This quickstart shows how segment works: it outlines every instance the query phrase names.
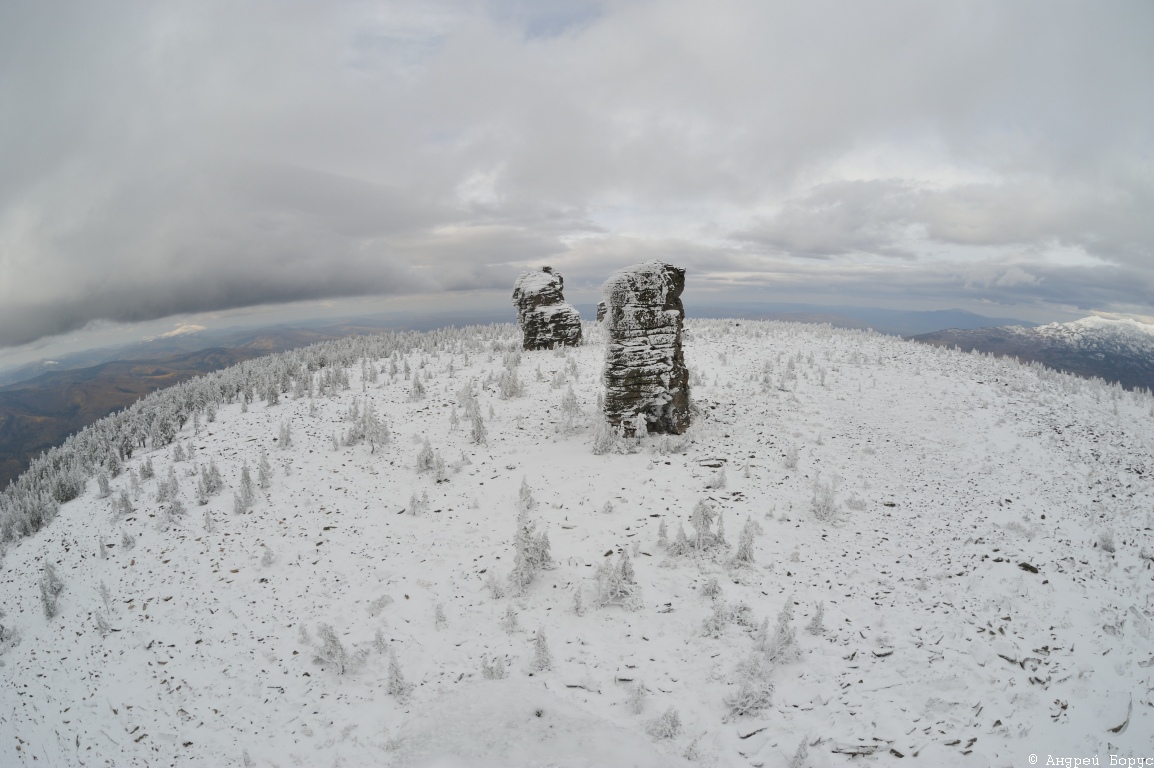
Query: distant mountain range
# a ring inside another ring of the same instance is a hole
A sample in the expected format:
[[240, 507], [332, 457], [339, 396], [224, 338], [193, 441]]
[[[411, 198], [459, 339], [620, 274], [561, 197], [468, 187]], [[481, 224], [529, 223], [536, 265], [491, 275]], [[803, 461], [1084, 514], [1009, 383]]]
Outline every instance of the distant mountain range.
[[911, 336], [913, 341], [934, 345], [952, 347], [1014, 357], [1023, 362], [1038, 362], [1054, 369], [1087, 377], [1096, 377], [1119, 383], [1129, 389], [1142, 387], [1154, 390], [1154, 326], [1127, 319], [1116, 320], [1098, 317], [1088, 317], [1076, 321], [1031, 327], [1016, 325], [988, 328], [953, 328]]
[[[391, 330], [428, 330], [432, 328], [513, 321], [515, 315], [511, 308], [415, 314], [399, 312], [266, 327], [192, 331], [160, 336], [124, 346], [89, 350], [0, 372], [0, 488], [20, 474], [34, 455], [63, 442], [71, 434], [102, 417], [127, 406], [148, 393], [242, 361], [327, 340]], [[908, 336], [949, 327], [966, 328], [1029, 323], [1008, 318], [989, 318], [962, 310], [910, 311], [803, 304], [734, 303], [690, 306], [690, 317], [728, 317], [828, 324], [843, 328], [871, 328], [885, 334]], [[586, 319], [595, 317], [595, 304], [576, 305]]]
[[692, 317], [727, 317], [812, 323], [823, 323], [842, 328], [870, 329], [888, 335], [910, 336], [950, 328], [969, 329], [1010, 325], [1031, 327], [1037, 324], [1011, 318], [989, 317], [958, 309], [919, 311], [805, 304], [736, 304], [695, 307], [686, 311]]

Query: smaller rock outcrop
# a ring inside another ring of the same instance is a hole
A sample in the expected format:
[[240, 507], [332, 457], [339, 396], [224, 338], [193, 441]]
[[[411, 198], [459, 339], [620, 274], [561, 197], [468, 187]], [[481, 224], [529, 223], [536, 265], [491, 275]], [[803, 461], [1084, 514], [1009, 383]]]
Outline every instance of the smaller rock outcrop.
[[559, 346], [578, 346], [582, 338], [580, 313], [563, 299], [563, 277], [548, 266], [541, 269], [522, 273], [513, 286], [512, 302], [517, 308], [519, 322], [523, 333], [523, 346], [525, 350], [549, 349]]
[[604, 319], [607, 312], [607, 306], [605, 301], [599, 301], [596, 307], [596, 321], [599, 323], [603, 322]]
[[610, 425], [623, 427], [626, 435], [633, 435], [640, 418], [644, 419], [647, 432], [681, 435], [690, 425], [688, 372], [684, 362], [682, 347], [683, 306], [680, 298], [685, 282], [685, 270], [660, 261], [650, 261], [618, 271], [607, 280], [603, 288], [606, 306], [605, 321], [608, 338], [603, 378], [606, 388], [604, 414]]

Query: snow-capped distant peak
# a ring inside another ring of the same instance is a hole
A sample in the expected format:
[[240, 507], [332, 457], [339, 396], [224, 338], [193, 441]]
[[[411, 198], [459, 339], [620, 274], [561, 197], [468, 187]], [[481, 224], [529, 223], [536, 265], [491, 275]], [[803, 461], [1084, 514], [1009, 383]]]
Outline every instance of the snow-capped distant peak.
[[183, 324], [170, 331], [155, 336], [145, 337], [144, 341], [152, 341], [156, 339], [170, 338], [176, 336], [197, 333], [206, 330], [205, 326], [193, 324]]
[[1154, 326], [1129, 318], [1116, 319], [1097, 316], [1090, 316], [1066, 323], [1053, 323], [1037, 327], [1033, 330], [1040, 335], [1057, 339], [1063, 339], [1074, 343], [1098, 341], [1128, 342], [1142, 347], [1154, 345]]
[[1129, 318], [1109, 318], [1101, 316], [1093, 315], [1065, 323], [1052, 323], [1039, 328], [1059, 328], [1074, 332], [1131, 332], [1154, 336], [1154, 326]]

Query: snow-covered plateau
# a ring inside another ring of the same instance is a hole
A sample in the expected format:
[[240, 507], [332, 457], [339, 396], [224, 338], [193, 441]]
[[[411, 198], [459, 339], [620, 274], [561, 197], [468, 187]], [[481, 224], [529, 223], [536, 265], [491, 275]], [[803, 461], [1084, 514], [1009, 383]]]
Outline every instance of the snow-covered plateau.
[[253, 361], [161, 392], [75, 436], [0, 497], [0, 529], [8, 541], [0, 571], [0, 765], [766, 766], [920, 765], [1024, 766], [1054, 758], [1154, 758], [1154, 398], [1042, 368], [855, 331], [782, 323], [689, 320], [684, 349], [697, 413], [686, 436], [619, 440], [598, 425], [605, 332], [587, 323], [582, 347], [521, 353], [519, 329], [506, 325], [351, 339]]

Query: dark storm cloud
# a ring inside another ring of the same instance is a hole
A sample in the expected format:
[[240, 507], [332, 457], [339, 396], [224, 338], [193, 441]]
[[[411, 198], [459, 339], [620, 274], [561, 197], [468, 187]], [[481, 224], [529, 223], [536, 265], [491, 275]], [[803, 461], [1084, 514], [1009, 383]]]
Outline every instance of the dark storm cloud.
[[593, 290], [612, 269], [641, 258], [666, 257], [684, 262], [710, 291], [765, 286], [899, 302], [972, 300], [1149, 311], [1154, 238], [1154, 105], [1146, 95], [1154, 60], [1154, 7], [1148, 3], [986, 2], [779, 3], [658, 1], [254, 2], [175, 4], [7, 3], [0, 13], [0, 345], [18, 344], [104, 318], [125, 321], [299, 299], [503, 288], [528, 264], [554, 263], [574, 286]]

